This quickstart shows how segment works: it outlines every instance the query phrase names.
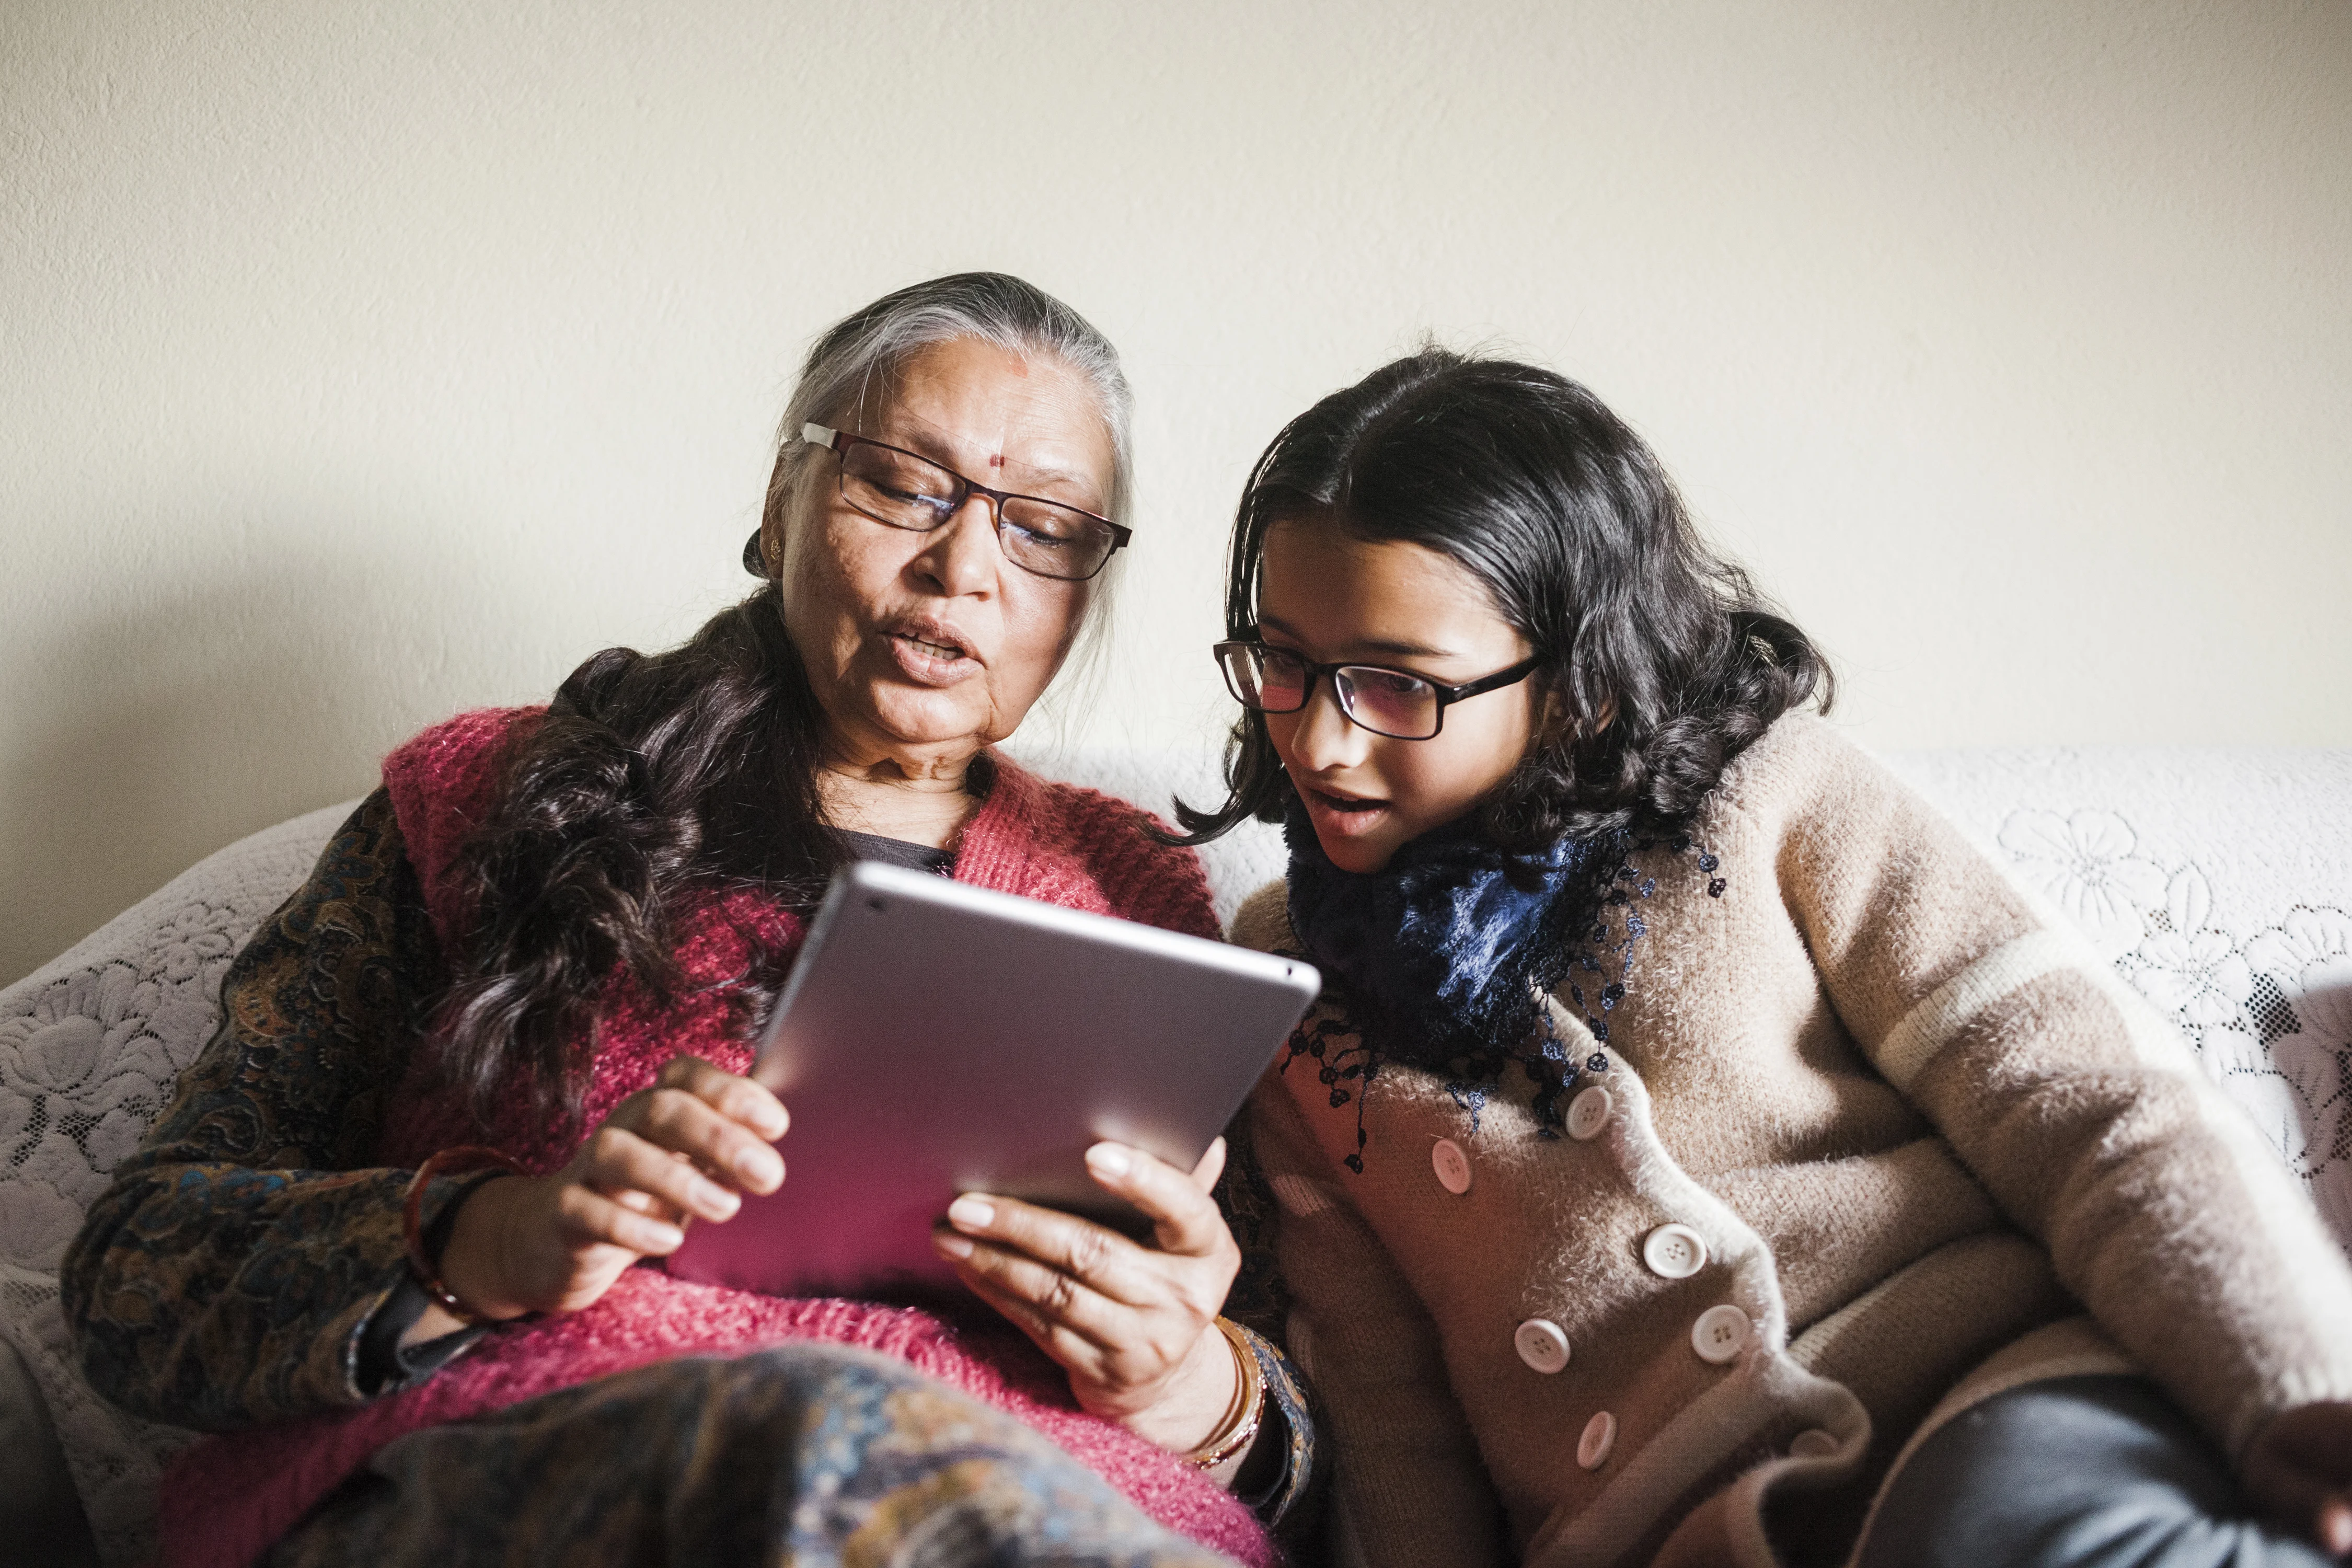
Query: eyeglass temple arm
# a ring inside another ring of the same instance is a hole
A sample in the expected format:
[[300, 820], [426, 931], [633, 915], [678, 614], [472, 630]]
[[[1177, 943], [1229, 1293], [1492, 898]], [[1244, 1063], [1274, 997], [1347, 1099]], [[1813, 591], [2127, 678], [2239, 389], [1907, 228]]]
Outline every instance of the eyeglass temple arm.
[[1532, 657], [1517, 664], [1486, 677], [1459, 686], [1444, 687], [1431, 682], [1433, 688], [1450, 703], [1507, 686], [1522, 679], [1538, 668], [1541, 661], [1539, 657]]

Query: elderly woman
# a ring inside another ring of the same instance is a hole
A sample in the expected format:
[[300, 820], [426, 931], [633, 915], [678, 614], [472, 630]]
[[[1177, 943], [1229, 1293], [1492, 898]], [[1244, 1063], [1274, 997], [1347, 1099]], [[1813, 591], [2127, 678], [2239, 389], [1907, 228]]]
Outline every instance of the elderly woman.
[[1200, 866], [1123, 802], [1034, 779], [997, 754], [1103, 606], [1107, 568], [1129, 535], [1128, 392], [1110, 345], [1073, 310], [1013, 278], [968, 274], [903, 289], [851, 316], [815, 343], [789, 406], [761, 529], [744, 553], [762, 587], [669, 654], [607, 650], [576, 670], [545, 710], [465, 714], [402, 746], [301, 889], [263, 926], [226, 978], [224, 1026], [88, 1220], [65, 1265], [68, 1310], [91, 1384], [130, 1411], [219, 1433], [174, 1464], [162, 1500], [167, 1562], [843, 1561], [1162, 1563], [1274, 1558], [1263, 1521], [1298, 1516], [1313, 1439], [1292, 1370], [1268, 1341], [1218, 1317], [1242, 1258], [1217, 1197], [1222, 1145], [1190, 1173], [1112, 1144], [1088, 1152], [1097, 1179], [1157, 1220], [1156, 1247], [1005, 1198], [959, 1201], [938, 1244], [978, 1299], [964, 1305], [781, 1300], [675, 1280], [657, 1266], [692, 1222], [719, 1224], [783, 1180], [788, 1109], [748, 1079], [750, 1030], [776, 997], [814, 897], [846, 858], [885, 858], [978, 884], [1215, 936]]

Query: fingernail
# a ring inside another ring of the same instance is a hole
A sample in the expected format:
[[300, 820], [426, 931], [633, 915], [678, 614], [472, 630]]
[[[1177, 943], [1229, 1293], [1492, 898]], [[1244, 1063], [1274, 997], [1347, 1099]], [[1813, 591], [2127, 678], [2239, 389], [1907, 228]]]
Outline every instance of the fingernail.
[[953, 1258], [961, 1259], [969, 1258], [974, 1250], [974, 1242], [951, 1231], [934, 1231], [933, 1237], [935, 1247], [941, 1252]]
[[731, 1217], [741, 1205], [740, 1195], [712, 1182], [698, 1179], [694, 1184], [693, 1193], [695, 1206], [706, 1213], [720, 1218]]
[[738, 1173], [747, 1181], [760, 1185], [772, 1175], [772, 1162], [775, 1157], [772, 1151], [755, 1148], [743, 1151], [735, 1157], [733, 1164]]
[[1127, 1175], [1133, 1163], [1128, 1151], [1117, 1143], [1104, 1142], [1092, 1146], [1086, 1152], [1085, 1158], [1090, 1168], [1104, 1175], [1116, 1178]]
[[947, 1212], [949, 1220], [960, 1228], [975, 1230], [986, 1228], [993, 1221], [994, 1212], [992, 1205], [976, 1196], [967, 1194], [955, 1199]]
[[675, 1249], [683, 1243], [684, 1234], [680, 1228], [665, 1223], [652, 1222], [644, 1226], [641, 1233], [646, 1244], [642, 1250], [653, 1253], [665, 1253]]

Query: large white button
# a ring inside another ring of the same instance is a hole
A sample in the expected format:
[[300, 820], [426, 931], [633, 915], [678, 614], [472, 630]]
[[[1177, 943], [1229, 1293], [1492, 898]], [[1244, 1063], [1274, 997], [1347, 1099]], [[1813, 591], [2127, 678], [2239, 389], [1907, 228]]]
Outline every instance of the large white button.
[[1515, 1331], [1514, 1343], [1518, 1354], [1527, 1365], [1540, 1373], [1552, 1374], [1563, 1370], [1570, 1359], [1570, 1347], [1563, 1331], [1556, 1323], [1541, 1319], [1530, 1319], [1521, 1323]]
[[1745, 1349], [1753, 1329], [1749, 1318], [1738, 1307], [1726, 1303], [1712, 1307], [1699, 1316], [1692, 1331], [1692, 1342], [1698, 1356], [1711, 1363], [1725, 1363], [1734, 1359]]
[[1840, 1451], [1842, 1445], [1833, 1435], [1824, 1430], [1816, 1428], [1801, 1432], [1790, 1441], [1789, 1453], [1797, 1458], [1820, 1458], [1832, 1456]]
[[1458, 1195], [1467, 1193], [1472, 1184], [1472, 1174], [1469, 1162], [1462, 1149], [1452, 1141], [1441, 1139], [1434, 1143], [1432, 1155], [1433, 1166], [1437, 1181], [1448, 1193]]
[[1597, 1414], [1589, 1421], [1580, 1436], [1577, 1450], [1577, 1461], [1581, 1468], [1588, 1470], [1597, 1469], [1604, 1463], [1612, 1448], [1617, 1431], [1617, 1421], [1613, 1415], [1605, 1411]]
[[1643, 1255], [1645, 1264], [1655, 1275], [1671, 1279], [1685, 1279], [1698, 1272], [1708, 1261], [1708, 1250], [1703, 1238], [1694, 1229], [1680, 1224], [1669, 1224], [1653, 1230], [1643, 1241]]
[[1605, 1088], [1596, 1085], [1582, 1090], [1571, 1102], [1566, 1121], [1567, 1129], [1571, 1138], [1580, 1141], [1588, 1141], [1598, 1135], [1607, 1124], [1613, 1110], [1613, 1099]]

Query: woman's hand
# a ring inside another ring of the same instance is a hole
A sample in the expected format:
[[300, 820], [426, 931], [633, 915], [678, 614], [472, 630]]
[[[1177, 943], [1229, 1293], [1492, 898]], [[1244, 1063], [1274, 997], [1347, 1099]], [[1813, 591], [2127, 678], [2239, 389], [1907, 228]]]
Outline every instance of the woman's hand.
[[[646, 1256], [667, 1256], [681, 1244], [688, 1217], [721, 1222], [739, 1211], [742, 1193], [772, 1194], [784, 1180], [783, 1162], [772, 1144], [789, 1125], [785, 1109], [767, 1089], [698, 1058], [678, 1057], [663, 1067], [654, 1086], [625, 1100], [588, 1138], [563, 1169], [549, 1177], [500, 1177], [473, 1191], [461, 1206], [441, 1261], [443, 1282], [482, 1316], [505, 1319], [533, 1311], [572, 1311], [595, 1302], [623, 1270]], [[452, 1331], [457, 1321], [436, 1305], [404, 1339], [412, 1343]]]
[[1189, 1175], [1139, 1150], [1107, 1142], [1087, 1151], [1088, 1172], [1099, 1184], [1156, 1221], [1156, 1250], [1085, 1219], [1007, 1198], [970, 1193], [957, 1199], [934, 1241], [969, 1287], [1020, 1328], [1065, 1369], [1079, 1404], [1175, 1452], [1189, 1452], [1213, 1437], [1231, 1409], [1239, 1383], [1232, 1350], [1214, 1324], [1238, 1268], [1241, 1255], [1211, 1194], [1226, 1153], [1221, 1138]]
[[2252, 1500], [2274, 1517], [2317, 1542], [2321, 1549], [2339, 1558], [2352, 1557], [2352, 1404], [2325, 1401], [2289, 1409], [2271, 1420], [2248, 1448], [2242, 1466], [2244, 1485]]

